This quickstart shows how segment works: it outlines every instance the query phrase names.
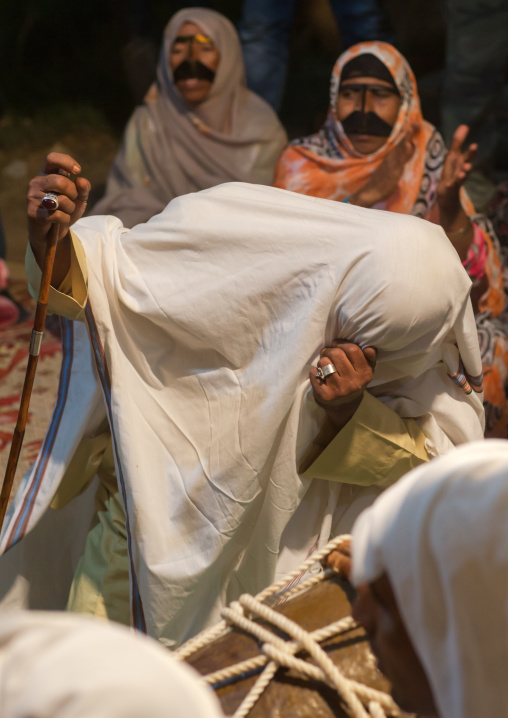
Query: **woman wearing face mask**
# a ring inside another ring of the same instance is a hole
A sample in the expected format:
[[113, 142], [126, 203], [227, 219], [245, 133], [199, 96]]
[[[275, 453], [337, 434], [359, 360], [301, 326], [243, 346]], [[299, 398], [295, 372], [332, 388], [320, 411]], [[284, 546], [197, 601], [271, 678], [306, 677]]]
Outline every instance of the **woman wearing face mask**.
[[293, 141], [280, 157], [276, 171], [275, 186], [301, 193], [394, 212], [413, 214], [441, 225], [458, 253], [473, 282], [472, 296], [483, 359], [487, 436], [507, 437], [508, 418], [505, 388], [508, 381], [508, 326], [504, 314], [506, 300], [495, 236], [484, 217], [477, 214], [462, 185], [470, 170], [476, 149], [475, 144], [462, 151], [468, 130], [466, 126], [458, 127], [448, 153], [439, 132], [422, 117], [415, 77], [405, 58], [391, 45], [380, 42], [364, 42], [351, 48], [340, 56], [333, 69], [328, 117], [322, 129], [314, 135]]
[[237, 33], [230, 21], [218, 13], [204, 8], [187, 8], [175, 14], [165, 29], [155, 85], [148, 92], [144, 105], [136, 109], [127, 126], [122, 146], [111, 168], [104, 198], [95, 205], [92, 214], [115, 214], [128, 228], [145, 221], [162, 210], [173, 197], [208, 188], [229, 181], [241, 181], [271, 185], [277, 159], [287, 140], [285, 132], [275, 113], [266, 102], [246, 88], [244, 67]]

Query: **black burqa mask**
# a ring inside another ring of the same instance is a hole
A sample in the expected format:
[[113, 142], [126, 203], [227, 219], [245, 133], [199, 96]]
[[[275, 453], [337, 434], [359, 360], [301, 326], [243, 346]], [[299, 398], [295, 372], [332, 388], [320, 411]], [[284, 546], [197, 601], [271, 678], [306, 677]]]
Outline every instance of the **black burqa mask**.
[[[366, 93], [375, 83], [348, 83], [347, 87], [362, 92], [361, 110], [355, 110], [340, 122], [347, 134], [363, 134], [381, 137], [388, 137], [391, 133], [393, 127], [373, 112], [365, 112], [365, 101]], [[353, 58], [343, 67], [341, 75], [341, 83], [345, 80], [352, 80], [357, 77], [370, 77], [379, 79], [390, 83], [391, 87], [383, 86], [383, 89], [399, 96], [400, 94], [393, 78], [387, 67], [373, 54], [367, 53]]]
[[[198, 60], [192, 60], [186, 59], [179, 64], [173, 71], [173, 80], [175, 84], [181, 80], [194, 79], [204, 80], [213, 83], [215, 76], [215, 72]], [[195, 41], [195, 36], [190, 35], [188, 36], [179, 36], [175, 39], [175, 43], [182, 43], [184, 42], [191, 43]]]

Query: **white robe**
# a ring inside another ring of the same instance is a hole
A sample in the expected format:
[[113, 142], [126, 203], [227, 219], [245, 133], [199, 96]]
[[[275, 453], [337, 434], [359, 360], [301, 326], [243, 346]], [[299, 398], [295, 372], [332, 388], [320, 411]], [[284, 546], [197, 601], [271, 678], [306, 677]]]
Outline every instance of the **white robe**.
[[[300, 458], [324, 422], [325, 412], [316, 406], [309, 391], [308, 373], [323, 346], [338, 337], [378, 348], [378, 361], [370, 391], [403, 417], [416, 417], [427, 436], [427, 450], [434, 456], [457, 444], [482, 437], [482, 394], [466, 393], [447, 375], [458, 371], [459, 353], [469, 376], [481, 375], [481, 361], [469, 294], [470, 280], [441, 228], [411, 217], [363, 209], [271, 188], [244, 184], [228, 184], [173, 200], [163, 213], [128, 231], [113, 217], [89, 217], [72, 227], [85, 249], [88, 272], [87, 320], [113, 435], [119, 484], [127, 509], [134, 623], [172, 646], [218, 618], [220, 607], [245, 591], [256, 593], [309, 554], [327, 521], [329, 534], [336, 508], [348, 524], [375, 495], [369, 488], [347, 493], [325, 481], [302, 479], [297, 472]], [[2, 539], [4, 550], [9, 545], [23, 500], [21, 495], [11, 508]], [[32, 527], [50, 501], [53, 486], [25, 526]], [[347, 514], [354, 497], [358, 507]], [[25, 479], [25, 497], [32, 479]]]

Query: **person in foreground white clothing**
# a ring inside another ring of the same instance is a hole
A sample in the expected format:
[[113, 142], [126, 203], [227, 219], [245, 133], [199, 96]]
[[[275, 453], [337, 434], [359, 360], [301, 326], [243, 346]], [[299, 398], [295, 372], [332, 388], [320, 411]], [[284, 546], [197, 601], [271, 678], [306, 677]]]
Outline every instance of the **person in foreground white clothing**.
[[22, 611], [0, 613], [0, 713], [3, 718], [175, 718], [220, 718], [223, 714], [214, 694], [190, 667], [175, 660], [168, 651], [153, 640], [124, 628], [95, 619], [55, 613]]
[[[288, 572], [337, 533], [350, 529], [358, 513], [410, 467], [483, 435], [481, 361], [469, 294], [470, 281], [441, 229], [415, 218], [348, 206], [269, 187], [233, 183], [174, 199], [161, 214], [129, 231], [114, 217], [79, 218], [88, 194], [88, 181], [55, 175], [58, 168], [73, 172], [74, 159], [54, 154], [30, 185], [28, 209], [32, 254], [27, 254], [29, 275], [37, 277], [50, 223], [40, 204], [48, 189], [58, 192], [60, 207], [51, 217], [62, 225], [49, 306], [71, 319], [86, 319], [95, 367], [86, 382], [74, 357], [62, 369], [59, 397], [42, 451], [14, 498], [1, 539], [0, 582], [2, 604], [41, 606], [33, 584], [56, 609], [48, 587], [66, 601], [70, 586], [62, 579], [76, 556], [87, 558], [88, 539], [80, 528], [92, 517], [82, 502], [94, 497], [76, 477], [85, 464], [97, 470], [103, 488], [115, 492], [121, 511], [111, 512], [112, 522], [124, 532], [125, 574], [131, 577], [132, 624], [173, 647], [220, 617], [220, 608], [246, 591], [255, 594]], [[324, 450], [320, 442], [328, 421], [326, 389], [341, 383], [343, 368], [353, 374], [357, 360], [365, 369], [355, 395], [348, 387], [335, 409], [342, 414], [342, 400], [353, 401], [353, 416]], [[93, 545], [94, 559], [82, 576], [91, 611], [103, 599], [96, 589], [97, 566], [111, 563], [114, 552], [103, 552], [102, 540]], [[97, 466], [101, 451], [88, 451], [105, 423], [111, 430], [109, 463], [114, 467], [107, 484]], [[110, 593], [104, 614], [128, 602], [125, 583]], [[316, 367], [335, 361], [340, 372], [319, 384]], [[337, 336], [347, 340], [348, 350], [331, 346]], [[62, 511], [50, 511], [56, 499]], [[35, 568], [30, 577], [25, 560]], [[88, 453], [79, 452], [84, 439]]]
[[469, 444], [414, 470], [383, 494], [357, 519], [352, 532], [351, 560], [335, 551], [328, 559], [336, 569], [346, 574], [357, 588], [357, 597], [353, 606], [353, 616], [365, 627], [380, 668], [392, 683], [393, 696], [403, 710], [421, 715], [445, 718], [483, 718], [506, 715], [508, 703], [508, 525], [508, 440], [489, 440]]

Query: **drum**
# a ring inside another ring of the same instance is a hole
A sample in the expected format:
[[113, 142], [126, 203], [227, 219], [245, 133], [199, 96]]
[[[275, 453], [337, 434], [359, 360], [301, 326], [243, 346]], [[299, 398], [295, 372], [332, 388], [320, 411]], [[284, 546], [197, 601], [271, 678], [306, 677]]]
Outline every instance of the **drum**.
[[[229, 627], [219, 626], [203, 637], [191, 640], [176, 652], [200, 673], [215, 690], [225, 714], [230, 716], [258, 718], [272, 716], [279, 718], [332, 718], [338, 716], [373, 716], [394, 715], [400, 712], [389, 696], [389, 683], [378, 670], [363, 629], [355, 624], [351, 616], [352, 586], [329, 569], [320, 575], [289, 591], [280, 591], [267, 598], [265, 591], [256, 599], [244, 597], [223, 612]], [[248, 696], [251, 690], [263, 683], [258, 695]], [[356, 700], [347, 696], [350, 688], [355, 692]], [[312, 636], [319, 640], [320, 647], [314, 648]], [[310, 633], [311, 643], [306, 643]]]

